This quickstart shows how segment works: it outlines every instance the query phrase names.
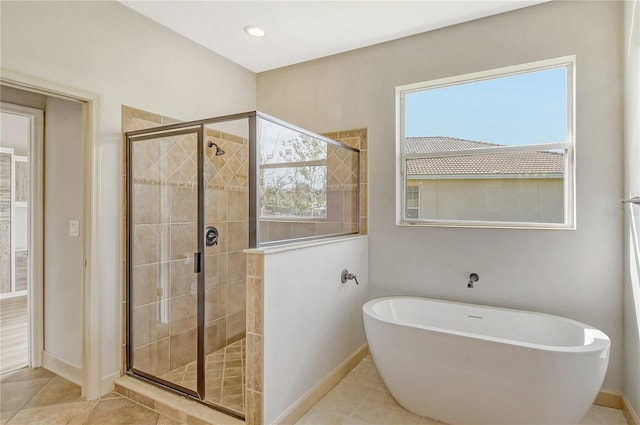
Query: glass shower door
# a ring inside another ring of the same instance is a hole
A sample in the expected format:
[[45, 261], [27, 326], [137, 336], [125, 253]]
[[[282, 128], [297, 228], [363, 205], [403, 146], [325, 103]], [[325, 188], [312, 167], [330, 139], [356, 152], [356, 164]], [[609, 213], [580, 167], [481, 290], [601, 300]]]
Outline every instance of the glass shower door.
[[249, 221], [248, 178], [249, 170], [248, 121], [244, 118], [228, 122], [217, 122], [207, 125], [204, 132], [205, 235], [214, 229], [219, 238], [210, 243], [206, 236], [205, 259], [205, 333], [204, 340], [205, 386], [206, 402], [214, 405], [224, 411], [239, 417], [244, 414], [245, 379], [246, 289], [246, 254], [242, 251], [248, 248]]
[[129, 137], [129, 171], [128, 202], [129, 250], [128, 323], [128, 370], [136, 374], [201, 397], [198, 385], [198, 354], [199, 340], [202, 336], [198, 319], [203, 302], [199, 302], [202, 292], [199, 288], [204, 282], [200, 262], [201, 245], [199, 227], [199, 151], [202, 139], [201, 127], [166, 132]]

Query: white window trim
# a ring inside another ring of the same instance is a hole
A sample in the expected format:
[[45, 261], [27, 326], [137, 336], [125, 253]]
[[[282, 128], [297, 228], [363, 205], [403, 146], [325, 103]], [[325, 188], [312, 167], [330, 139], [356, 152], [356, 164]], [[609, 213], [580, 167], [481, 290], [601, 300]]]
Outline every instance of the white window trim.
[[[576, 172], [575, 149], [575, 73], [576, 55], [555, 58], [439, 79], [430, 81], [396, 86], [396, 225], [403, 226], [471, 227], [476, 228], [543, 229], [576, 230], [576, 220], [575, 178]], [[567, 133], [565, 142], [532, 145], [504, 146], [492, 148], [462, 150], [458, 151], [436, 152], [425, 154], [403, 154], [404, 128], [404, 95], [411, 92], [457, 84], [464, 82], [472, 82], [550, 69], [561, 67], [567, 67]], [[407, 159], [477, 154], [540, 150], [556, 150], [565, 149], [564, 208], [565, 223], [550, 223], [528, 222], [465, 220], [422, 219], [417, 221], [404, 219], [406, 189], [405, 168]]]

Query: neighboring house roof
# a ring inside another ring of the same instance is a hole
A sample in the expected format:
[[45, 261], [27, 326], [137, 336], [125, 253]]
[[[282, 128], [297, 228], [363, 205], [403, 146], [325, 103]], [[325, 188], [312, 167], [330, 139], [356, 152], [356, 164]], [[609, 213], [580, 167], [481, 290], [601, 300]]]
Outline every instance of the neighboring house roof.
[[[451, 176], [474, 175], [537, 175], [562, 174], [564, 170], [564, 156], [560, 153], [545, 151], [535, 151], [531, 152], [517, 152], [456, 156], [439, 157], [407, 160], [407, 175], [446, 175]], [[499, 147], [503, 145], [446, 137], [407, 137], [406, 142], [407, 153], [427, 153], [479, 148]]]

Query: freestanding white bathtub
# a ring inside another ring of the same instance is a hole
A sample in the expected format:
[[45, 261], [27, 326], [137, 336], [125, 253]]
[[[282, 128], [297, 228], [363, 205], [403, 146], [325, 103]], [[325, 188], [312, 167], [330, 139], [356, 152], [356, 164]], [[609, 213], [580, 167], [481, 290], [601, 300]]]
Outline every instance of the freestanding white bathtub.
[[604, 333], [588, 325], [564, 318], [545, 314], [414, 297], [390, 297], [370, 300], [363, 307], [365, 331], [372, 356], [384, 382], [397, 402], [412, 412], [451, 424], [577, 424], [590, 407], [600, 389], [608, 366], [610, 341]]

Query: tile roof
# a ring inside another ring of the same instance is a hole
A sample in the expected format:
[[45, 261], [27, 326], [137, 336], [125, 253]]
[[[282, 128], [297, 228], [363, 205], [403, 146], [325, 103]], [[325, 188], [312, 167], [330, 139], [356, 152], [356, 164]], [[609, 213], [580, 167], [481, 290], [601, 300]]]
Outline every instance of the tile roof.
[[[560, 153], [545, 151], [511, 152], [458, 156], [450, 156], [407, 160], [407, 171], [408, 175], [501, 175], [524, 175], [559, 174], [564, 173], [564, 155]], [[447, 137], [406, 137], [406, 147], [407, 153], [425, 153], [505, 146], [501, 145]]]

